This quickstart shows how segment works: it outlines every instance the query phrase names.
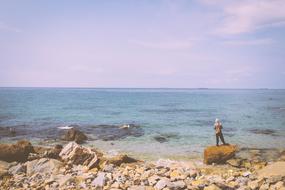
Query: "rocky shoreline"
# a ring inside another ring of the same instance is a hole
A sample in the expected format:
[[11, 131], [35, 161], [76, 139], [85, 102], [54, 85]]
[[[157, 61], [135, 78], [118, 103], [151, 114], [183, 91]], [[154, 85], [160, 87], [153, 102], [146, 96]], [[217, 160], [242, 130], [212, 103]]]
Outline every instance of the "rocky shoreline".
[[250, 158], [242, 158], [236, 155], [237, 147], [231, 145], [216, 147], [206, 147], [204, 157], [204, 165], [200, 162], [182, 162], [167, 160], [159, 160], [155, 162], [139, 161], [124, 154], [114, 153], [107, 153], [94, 149], [80, 145], [75, 142], [77, 138], [74, 135], [73, 140], [64, 146], [58, 145], [52, 148], [46, 147], [32, 146], [30, 142], [23, 140], [15, 144], [0, 144], [0, 189], [68, 189], [111, 189], [115, 190], [119, 189], [140, 190], [162, 189], [169, 190], [192, 189], [201, 190], [238, 189], [243, 190], [268, 189], [272, 190], [285, 189], [285, 152], [281, 152], [275, 160], [268, 161], [261, 156], [262, 151], [252, 150]]

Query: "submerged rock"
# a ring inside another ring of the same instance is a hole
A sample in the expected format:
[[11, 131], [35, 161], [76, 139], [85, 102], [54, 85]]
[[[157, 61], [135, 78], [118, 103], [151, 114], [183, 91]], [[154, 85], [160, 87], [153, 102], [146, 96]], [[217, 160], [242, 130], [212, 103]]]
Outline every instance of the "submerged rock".
[[163, 143], [168, 141], [173, 138], [178, 138], [178, 134], [174, 133], [164, 133], [154, 136], [154, 140], [159, 141], [157, 142]]
[[34, 152], [33, 147], [30, 142], [25, 140], [20, 140], [22, 141], [19, 141], [15, 144], [0, 144], [0, 160], [5, 160], [3, 161], [11, 162], [15, 161], [22, 162], [27, 161], [27, 159], [29, 155], [29, 153]]
[[213, 146], [207, 147], [204, 151], [204, 163], [207, 164], [217, 163], [219, 164], [224, 163], [228, 160], [234, 157], [237, 150], [237, 146], [233, 145], [223, 145], [219, 146]]
[[276, 130], [270, 129], [249, 129], [248, 131], [255, 134], [269, 135], [273, 136], [277, 136], [278, 135]]
[[81, 146], [74, 142], [70, 142], [63, 148], [59, 155], [63, 161], [70, 162], [73, 164], [78, 165], [80, 164], [81, 165], [87, 166], [89, 169], [97, 166], [99, 162], [99, 160], [95, 152], [93, 152], [90, 148], [84, 147]]
[[80, 144], [87, 140], [87, 136], [84, 133], [77, 129], [73, 128], [69, 129], [68, 129], [64, 136], [62, 138], [63, 140], [68, 141], [74, 141], [79, 144]]
[[123, 126], [115, 125], [99, 125], [91, 127], [90, 127], [87, 129], [89, 133], [95, 134], [96, 138], [102, 140], [106, 141], [110, 141], [122, 139], [126, 138], [130, 136], [137, 137], [144, 135], [144, 131], [143, 130], [140, 126], [132, 124], [127, 124], [129, 125], [121, 125]]

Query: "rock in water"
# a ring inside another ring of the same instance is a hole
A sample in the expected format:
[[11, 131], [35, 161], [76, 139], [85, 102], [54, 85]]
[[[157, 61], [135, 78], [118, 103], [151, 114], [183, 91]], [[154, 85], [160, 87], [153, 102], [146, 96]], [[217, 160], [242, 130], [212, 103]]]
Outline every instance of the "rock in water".
[[5, 160], [3, 161], [11, 162], [15, 161], [22, 162], [27, 161], [27, 160], [29, 153], [34, 152], [33, 147], [30, 142], [25, 140], [20, 140], [22, 141], [19, 141], [15, 144], [0, 144], [0, 160]]
[[63, 148], [59, 155], [62, 159], [63, 160], [69, 162], [69, 161], [76, 165], [84, 165], [88, 167], [90, 169], [97, 166], [99, 162], [99, 160], [95, 152], [94, 152], [89, 148], [83, 147], [74, 142], [70, 142]]
[[82, 132], [74, 128], [72, 128], [68, 130], [65, 134], [62, 139], [66, 141], [74, 141], [79, 144], [80, 144], [87, 140], [87, 136]]
[[223, 145], [219, 146], [213, 146], [207, 147], [204, 151], [204, 163], [207, 164], [217, 163], [218, 164], [224, 163], [229, 159], [233, 158], [235, 155], [236, 150], [237, 152], [237, 146], [233, 145]]

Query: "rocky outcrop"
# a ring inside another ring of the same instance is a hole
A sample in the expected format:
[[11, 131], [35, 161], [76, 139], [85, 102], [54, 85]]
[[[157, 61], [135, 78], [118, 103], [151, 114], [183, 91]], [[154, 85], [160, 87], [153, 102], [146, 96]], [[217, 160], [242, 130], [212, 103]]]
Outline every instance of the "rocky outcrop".
[[81, 146], [74, 142], [70, 142], [63, 148], [59, 155], [61, 159], [67, 162], [69, 162], [76, 165], [82, 165], [86, 166], [90, 169], [97, 166], [99, 164], [99, 160], [95, 152], [93, 152], [90, 148], [84, 147]]
[[25, 140], [20, 140], [22, 141], [19, 141], [15, 144], [0, 144], [0, 160], [11, 162], [15, 161], [22, 162], [27, 161], [27, 160], [29, 153], [33, 152], [34, 151], [32, 146], [30, 142]]
[[237, 146], [233, 145], [222, 145], [220, 146], [213, 146], [207, 147], [204, 151], [204, 163], [206, 164], [210, 164], [215, 163], [220, 164], [224, 163], [228, 160], [234, 157], [237, 150]]
[[87, 140], [88, 139], [86, 135], [84, 133], [77, 129], [73, 128], [69, 129], [68, 129], [64, 136], [63, 135], [62, 140], [69, 141], [74, 141], [79, 144], [80, 144]]

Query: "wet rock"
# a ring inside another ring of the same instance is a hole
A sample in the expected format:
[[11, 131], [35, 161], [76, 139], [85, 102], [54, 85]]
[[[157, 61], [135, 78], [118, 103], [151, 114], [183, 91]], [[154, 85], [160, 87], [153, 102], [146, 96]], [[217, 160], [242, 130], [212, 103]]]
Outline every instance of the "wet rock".
[[116, 166], [120, 166], [123, 163], [133, 163], [139, 161], [135, 159], [128, 156], [124, 154], [114, 153], [116, 154], [110, 154], [104, 155], [104, 159], [106, 160], [107, 164], [112, 164]]
[[274, 176], [280, 176], [285, 177], [285, 162], [281, 161], [277, 162], [276, 162], [272, 164], [266, 166], [262, 169], [258, 171], [257, 170], [257, 174], [258, 178], [270, 178]]
[[87, 136], [84, 133], [77, 129], [73, 128], [69, 129], [68, 129], [64, 136], [62, 138], [63, 140], [68, 141], [74, 141], [79, 144], [80, 144], [87, 140]]
[[15, 144], [0, 144], [0, 160], [11, 162], [15, 161], [22, 162], [27, 161], [27, 159], [29, 155], [29, 153], [34, 152], [33, 147], [30, 142], [25, 140], [20, 140], [22, 141], [19, 141]]
[[78, 165], [80, 164], [86, 166], [90, 169], [97, 166], [99, 164], [99, 160], [95, 152], [93, 152], [90, 148], [84, 147], [81, 146], [74, 142], [70, 142], [63, 148], [59, 155], [63, 161], [70, 162], [73, 164]]
[[224, 163], [228, 160], [234, 157], [237, 150], [237, 147], [233, 145], [224, 145], [220, 146], [213, 146], [207, 147], [204, 151], [204, 163], [207, 164], [217, 163], [219, 164]]
[[155, 136], [154, 139], [155, 140], [161, 143], [167, 142], [169, 140], [165, 137], [161, 136]]
[[62, 166], [63, 168], [63, 163], [59, 161], [54, 159], [42, 158], [42, 159], [30, 161], [25, 163], [27, 171], [26, 170], [27, 175], [39, 174], [52, 173], [57, 173]]

